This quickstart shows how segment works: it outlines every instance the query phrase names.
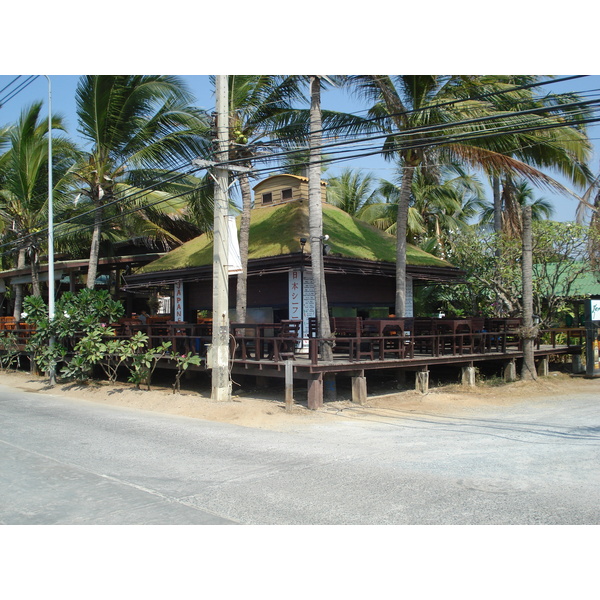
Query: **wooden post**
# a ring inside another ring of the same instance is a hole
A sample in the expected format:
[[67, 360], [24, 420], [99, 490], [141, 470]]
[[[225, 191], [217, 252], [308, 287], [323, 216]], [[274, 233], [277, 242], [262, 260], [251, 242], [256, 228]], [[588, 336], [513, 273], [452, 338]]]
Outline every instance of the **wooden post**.
[[316, 410], [323, 407], [323, 382], [321, 374], [313, 374], [308, 380], [308, 408], [312, 410]]
[[396, 387], [398, 389], [402, 389], [405, 387], [406, 383], [406, 370], [404, 369], [395, 369]]
[[336, 377], [334, 373], [325, 373], [323, 379], [323, 387], [324, 399], [328, 401], [336, 401], [337, 399]]
[[285, 407], [287, 411], [291, 411], [293, 406], [293, 362], [289, 359], [285, 361]]

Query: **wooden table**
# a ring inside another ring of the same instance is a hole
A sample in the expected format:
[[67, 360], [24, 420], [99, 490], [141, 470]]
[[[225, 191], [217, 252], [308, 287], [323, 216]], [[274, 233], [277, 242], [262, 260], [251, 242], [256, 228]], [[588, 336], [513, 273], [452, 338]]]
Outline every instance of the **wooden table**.
[[467, 347], [472, 351], [472, 341], [471, 336], [464, 338], [465, 334], [472, 334], [472, 324], [470, 319], [462, 318], [458, 319], [433, 319], [434, 332], [438, 337], [438, 350], [443, 354], [446, 349], [451, 350], [453, 354], [462, 353], [463, 349]]
[[362, 334], [361, 343], [367, 343], [376, 344], [379, 351], [379, 358], [384, 359], [386, 354], [391, 354], [398, 358], [403, 358], [405, 354], [405, 344], [404, 335], [405, 319], [365, 319], [362, 325]]

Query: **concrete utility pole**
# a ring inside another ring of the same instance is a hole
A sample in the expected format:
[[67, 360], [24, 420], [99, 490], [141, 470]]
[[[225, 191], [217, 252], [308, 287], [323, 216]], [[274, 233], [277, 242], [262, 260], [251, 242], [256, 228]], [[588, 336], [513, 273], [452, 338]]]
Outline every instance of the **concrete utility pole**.
[[229, 123], [228, 106], [228, 76], [216, 75], [217, 142], [217, 161], [221, 164], [215, 167], [216, 184], [214, 198], [214, 236], [213, 269], [213, 326], [212, 349], [212, 399], [218, 401], [229, 401], [231, 397], [231, 383], [229, 375], [229, 296], [228, 251], [228, 226], [227, 222], [228, 206], [227, 196], [228, 188], [228, 171], [226, 167], [229, 156], [228, 148], [229, 142], [228, 127]]
[[[327, 294], [325, 280], [323, 253], [323, 224], [321, 186], [321, 157], [322, 135], [320, 81], [320, 76], [310, 76], [310, 95], [311, 101], [310, 110], [309, 169], [308, 177], [309, 181], [309, 227], [311, 250], [311, 264], [316, 294], [316, 314], [318, 326], [318, 334], [320, 338], [331, 338]], [[332, 346], [327, 343], [322, 343], [321, 350], [323, 360], [329, 361], [333, 359]]]

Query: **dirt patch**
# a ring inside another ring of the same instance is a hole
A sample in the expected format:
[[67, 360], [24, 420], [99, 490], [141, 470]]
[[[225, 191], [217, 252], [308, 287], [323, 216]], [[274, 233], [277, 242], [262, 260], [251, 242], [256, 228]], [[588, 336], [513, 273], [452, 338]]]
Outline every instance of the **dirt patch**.
[[236, 385], [232, 402], [215, 402], [210, 399], [210, 380], [188, 381], [180, 394], [173, 394], [170, 385], [158, 382], [150, 391], [134, 389], [131, 384], [94, 381], [87, 384], [63, 383], [50, 387], [46, 378], [37, 377], [25, 372], [1, 372], [0, 383], [26, 391], [57, 395], [104, 404], [234, 424], [248, 427], [281, 430], [339, 420], [345, 412], [355, 419], [363, 413], [370, 418], [378, 414], [388, 418], [391, 412], [400, 417], [405, 413], [423, 413], [440, 416], [472, 410], [487, 406], [512, 406], [533, 398], [544, 398], [578, 392], [596, 392], [599, 387], [598, 381], [576, 377], [563, 373], [554, 373], [535, 382], [519, 382], [497, 385], [481, 384], [474, 388], [457, 385], [447, 385], [433, 388], [425, 396], [411, 389], [397, 390], [391, 381], [373, 381], [366, 406], [352, 404], [349, 388], [340, 381], [336, 402], [326, 402], [322, 409], [315, 411], [307, 409], [305, 392], [302, 388], [294, 391], [295, 404], [291, 412], [285, 410], [283, 385], [275, 384], [265, 388], [240, 387]]

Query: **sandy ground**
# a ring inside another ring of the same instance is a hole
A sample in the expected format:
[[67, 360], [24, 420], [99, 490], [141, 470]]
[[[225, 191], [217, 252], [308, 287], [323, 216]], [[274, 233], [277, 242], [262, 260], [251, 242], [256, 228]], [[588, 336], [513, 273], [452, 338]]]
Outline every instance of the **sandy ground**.
[[596, 392], [600, 387], [600, 381], [558, 372], [534, 382], [518, 382], [507, 384], [479, 384], [474, 388], [457, 385], [447, 385], [431, 388], [428, 394], [423, 395], [411, 389], [397, 390], [393, 381], [377, 380], [369, 383], [369, 393], [366, 405], [360, 406], [351, 402], [351, 394], [347, 380], [339, 380], [336, 401], [326, 401], [323, 408], [316, 411], [307, 409], [305, 385], [299, 386], [294, 392], [294, 406], [290, 412], [285, 409], [283, 385], [274, 382], [267, 388], [257, 388], [247, 384], [242, 387], [234, 385], [233, 401], [229, 402], [217, 402], [210, 399], [210, 381], [205, 374], [183, 382], [181, 393], [173, 394], [170, 378], [154, 383], [151, 390], [135, 390], [131, 383], [110, 384], [104, 381], [93, 381], [86, 384], [74, 383], [60, 383], [51, 388], [47, 378], [37, 377], [25, 372], [0, 372], [0, 383], [23, 390], [64, 396], [99, 403], [235, 424], [248, 427], [281, 430], [330, 422], [346, 415], [354, 420], [362, 417], [370, 419], [424, 413], [430, 416], [465, 413], [486, 406], [510, 406], [532, 399], [563, 395], [576, 392]]

